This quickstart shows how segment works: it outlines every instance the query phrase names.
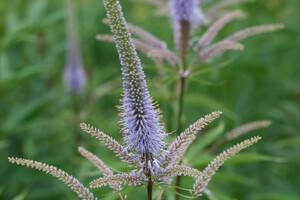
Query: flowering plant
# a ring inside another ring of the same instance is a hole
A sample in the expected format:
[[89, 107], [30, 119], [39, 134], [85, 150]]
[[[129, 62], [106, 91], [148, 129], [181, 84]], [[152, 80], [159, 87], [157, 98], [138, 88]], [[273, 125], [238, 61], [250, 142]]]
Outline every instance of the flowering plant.
[[[136, 51], [136, 47], [146, 51], [152, 55], [159, 55], [154, 57], [156, 62], [160, 62], [163, 57], [174, 65], [179, 64], [179, 75], [183, 81], [188, 74], [185, 68], [185, 58], [190, 42], [190, 34], [194, 27], [202, 23], [206, 23], [216, 17], [212, 14], [208, 16], [203, 15], [198, 8], [198, 1], [171, 0], [170, 7], [175, 35], [175, 42], [180, 53], [180, 59], [166, 48], [166, 44], [152, 35], [133, 25], [129, 25], [125, 22], [119, 0], [103, 0], [109, 23], [118, 52], [122, 68], [123, 86], [124, 93], [119, 108], [121, 118], [120, 122], [123, 141], [118, 142], [108, 135], [90, 125], [83, 123], [80, 126], [85, 132], [98, 139], [111, 150], [132, 169], [128, 172], [114, 173], [103, 161], [83, 147], [79, 147], [78, 151], [95, 165], [103, 173], [102, 177], [90, 182], [90, 188], [109, 186], [118, 193], [121, 199], [127, 198], [122, 193], [122, 185], [138, 186], [146, 185], [148, 193], [148, 200], [152, 199], [152, 185], [159, 185], [164, 189], [171, 184], [174, 177], [181, 176], [189, 176], [195, 179], [190, 198], [200, 196], [215, 173], [228, 158], [262, 139], [258, 136], [245, 140], [223, 152], [210, 162], [203, 172], [180, 163], [189, 146], [195, 139], [198, 132], [202, 130], [206, 125], [220, 116], [221, 112], [213, 112], [199, 119], [183, 131], [179, 127], [180, 134], [168, 145], [165, 138], [169, 135], [165, 130], [161, 113], [149, 93], [142, 65]], [[200, 39], [196, 46], [196, 56], [200, 56], [203, 61], [207, 60], [227, 49], [240, 49], [242, 45], [238, 41], [250, 35], [262, 32], [274, 30], [283, 27], [279, 25], [271, 25], [247, 29], [239, 32], [211, 46], [207, 46], [223, 26], [232, 19], [242, 16], [239, 11], [227, 13], [215, 22]], [[66, 183], [81, 199], [97, 199], [92, 192], [71, 175], [53, 166], [31, 160], [10, 157], [9, 162], [34, 168], [51, 174]], [[144, 39], [148, 38], [151, 44], [146, 44], [139, 40], [132, 39], [130, 30]], [[101, 36], [97, 38], [110, 40], [110, 36]]]

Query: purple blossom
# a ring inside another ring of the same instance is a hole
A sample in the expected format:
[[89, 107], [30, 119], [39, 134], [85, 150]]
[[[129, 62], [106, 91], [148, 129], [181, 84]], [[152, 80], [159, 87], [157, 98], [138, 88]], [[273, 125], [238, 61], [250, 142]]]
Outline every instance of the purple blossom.
[[175, 44], [183, 57], [186, 53], [189, 46], [189, 42], [190, 36], [192, 29], [201, 23], [205, 23], [205, 19], [200, 9], [199, 5], [198, 0], [171, 0], [170, 3], [170, 8], [173, 25], [174, 31], [174, 36]]
[[67, 61], [65, 72], [64, 76], [66, 85], [69, 90], [76, 93], [79, 93], [83, 91], [86, 83], [86, 78], [82, 63], [80, 54], [73, 51], [75, 50], [72, 49], [70, 50], [68, 50]]
[[123, 103], [121, 107], [121, 119], [126, 147], [131, 150], [136, 151], [139, 160], [146, 166], [145, 160], [152, 160], [159, 157], [159, 153], [162, 149], [164, 145], [163, 139], [166, 135], [160, 123], [160, 117], [159, 115], [153, 106], [151, 98], [148, 91], [144, 72], [130, 33], [128, 29], [118, 1], [112, 3], [104, 2], [107, 12], [107, 14], [115, 40], [122, 68], [123, 85], [124, 93]]
[[200, 18], [201, 16], [201, 12], [200, 12], [198, 0], [171, 0], [170, 3], [171, 9], [171, 13], [173, 20], [177, 21], [186, 21], [192, 24], [199, 23]]
[[82, 57], [79, 42], [76, 26], [74, 19], [74, 16], [72, 10], [72, 6], [71, 1], [67, 1], [68, 14], [67, 17], [67, 62], [65, 68], [65, 72], [64, 76], [65, 82], [66, 85], [69, 90], [75, 93], [81, 93], [84, 89], [86, 82], [86, 76], [84, 71], [82, 61]]

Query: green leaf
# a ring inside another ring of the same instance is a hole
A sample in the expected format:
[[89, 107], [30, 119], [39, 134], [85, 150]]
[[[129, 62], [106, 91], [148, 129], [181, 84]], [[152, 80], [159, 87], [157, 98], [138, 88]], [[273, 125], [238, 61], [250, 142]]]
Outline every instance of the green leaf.
[[282, 140], [276, 143], [276, 146], [279, 147], [299, 147], [300, 143], [300, 136], [296, 136], [298, 137], [294, 137], [287, 139]]
[[255, 179], [249, 178], [240, 174], [227, 172], [223, 172], [221, 173], [217, 173], [214, 175], [214, 179], [219, 180], [221, 180], [225, 182], [229, 182], [236, 183], [240, 185], [245, 185], [253, 187], [256, 187], [257, 185], [257, 180]]
[[261, 193], [253, 195], [254, 197], [254, 199], [273, 200], [298, 200], [300, 199], [300, 195], [293, 194], [281, 193], [275, 192], [271, 192], [273, 193]]
[[223, 112], [224, 114], [225, 115], [235, 121], [238, 119], [238, 115], [233, 111], [225, 105], [219, 101], [211, 97], [204, 95], [199, 96], [201, 95], [195, 96], [197, 95], [186, 94], [185, 96], [185, 100], [186, 104], [188, 104], [202, 108], [204, 107], [215, 110], [219, 110]]
[[[286, 158], [278, 157], [274, 157], [266, 155], [259, 154], [243, 153], [239, 153], [231, 158], [227, 161], [225, 162], [228, 164], [240, 164], [258, 162], [267, 162], [284, 163], [288, 161]], [[198, 159], [194, 159], [190, 162], [194, 165], [192, 166], [197, 168], [199, 167], [203, 167], [210, 163], [214, 158], [216, 156], [208, 155], [200, 155]]]
[[25, 199], [28, 193], [28, 191], [27, 190], [23, 190], [20, 194], [14, 197], [13, 200], [21, 200]]
[[285, 158], [280, 157], [276, 157], [260, 154], [242, 153], [240, 153], [228, 160], [228, 163], [233, 164], [247, 163], [256, 162], [270, 162], [283, 163], [287, 162], [287, 159]]

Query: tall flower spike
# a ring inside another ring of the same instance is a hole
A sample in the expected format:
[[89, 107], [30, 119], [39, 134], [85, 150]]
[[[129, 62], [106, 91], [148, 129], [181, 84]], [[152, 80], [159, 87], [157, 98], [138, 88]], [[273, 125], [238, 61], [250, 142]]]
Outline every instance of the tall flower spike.
[[114, 36], [122, 67], [124, 98], [122, 107], [123, 111], [122, 118], [123, 126], [125, 135], [124, 140], [128, 149], [135, 150], [139, 156], [139, 160], [143, 162], [146, 159], [158, 158], [160, 150], [163, 148], [164, 144], [163, 140], [166, 134], [165, 134], [161, 125], [159, 122], [160, 118], [155, 112], [148, 90], [144, 72], [139, 59], [124, 17], [118, 0], [104, 0], [104, 5], [107, 12], [107, 18], [109, 19], [111, 30]]
[[66, 85], [71, 92], [77, 93], [81, 93], [84, 89], [86, 82], [86, 76], [83, 67], [82, 60], [77, 30], [72, 7], [72, 2], [69, 0], [67, 2], [67, 8], [68, 12], [66, 23], [67, 21], [67, 38], [68, 42], [67, 47], [67, 64], [66, 62], [65, 72], [64, 76]]
[[10, 162], [14, 164], [21, 165], [29, 167], [48, 173], [62, 181], [70, 187], [77, 195], [79, 197], [85, 200], [97, 200], [97, 198], [90, 192], [88, 188], [84, 187], [77, 179], [65, 172], [60, 169], [58, 169], [54, 166], [48, 165], [44, 163], [39, 162], [20, 158], [16, 158], [10, 157], [8, 158], [9, 162]]
[[210, 163], [208, 165], [204, 170], [200, 176], [198, 178], [195, 183], [193, 187], [193, 196], [199, 196], [202, 191], [204, 190], [208, 183], [219, 168], [221, 166], [222, 166], [225, 161], [236, 154], [242, 150], [247, 148], [255, 143], [256, 143], [262, 138], [258, 136], [255, 136], [255, 137], [245, 140], [242, 142], [234, 146], [223, 152], [219, 155]]
[[179, 51], [182, 58], [184, 58], [186, 54], [189, 47], [190, 36], [192, 29], [193, 28], [205, 20], [199, 8], [198, 0], [171, 0], [170, 3], [171, 16], [172, 18], [174, 33], [174, 38], [176, 46]]

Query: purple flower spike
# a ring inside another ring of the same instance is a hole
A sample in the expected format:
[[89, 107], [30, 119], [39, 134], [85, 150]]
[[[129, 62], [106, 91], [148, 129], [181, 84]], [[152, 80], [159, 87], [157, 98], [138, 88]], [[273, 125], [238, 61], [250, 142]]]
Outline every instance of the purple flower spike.
[[138, 56], [125, 20], [123, 16], [119, 2], [114, 0], [104, 1], [107, 12], [107, 16], [109, 20], [111, 29], [114, 36], [122, 68], [123, 85], [124, 93], [123, 103], [121, 107], [121, 123], [123, 127], [124, 139], [127, 149], [135, 151], [138, 156], [138, 160], [146, 166], [149, 163], [145, 163], [146, 160], [152, 160], [159, 157], [159, 152], [164, 148], [164, 138], [166, 135], [160, 123], [160, 117], [153, 105], [148, 90], [144, 72], [140, 60]]
[[67, 1], [68, 14], [67, 19], [67, 38], [68, 42], [67, 51], [67, 60], [64, 77], [67, 88], [72, 92], [77, 93], [81, 93], [84, 89], [86, 82], [86, 76], [83, 68], [82, 59], [77, 31], [73, 13], [72, 10], [72, 6], [71, 1]]
[[184, 57], [189, 46], [189, 41], [192, 28], [193, 28], [200, 24], [200, 23], [204, 23], [206, 22], [204, 17], [200, 9], [199, 5], [198, 0], [171, 0], [170, 3], [171, 17], [172, 17], [174, 32], [174, 37], [175, 43], [182, 56]]

